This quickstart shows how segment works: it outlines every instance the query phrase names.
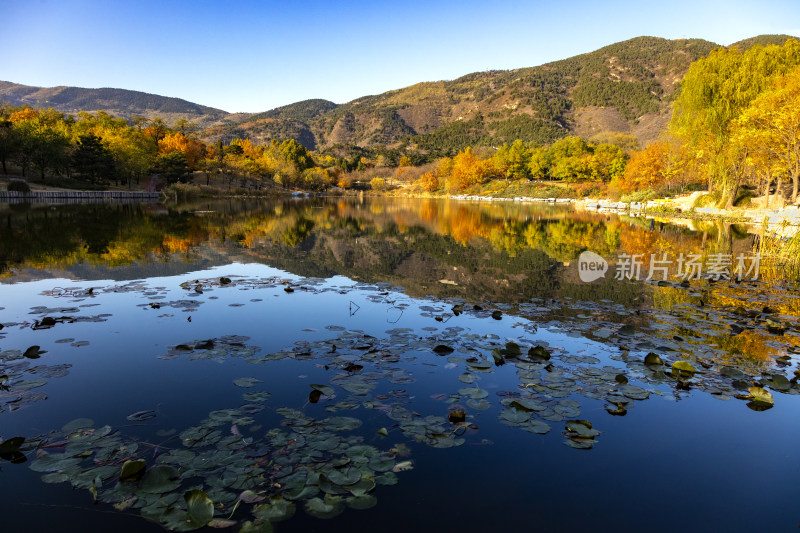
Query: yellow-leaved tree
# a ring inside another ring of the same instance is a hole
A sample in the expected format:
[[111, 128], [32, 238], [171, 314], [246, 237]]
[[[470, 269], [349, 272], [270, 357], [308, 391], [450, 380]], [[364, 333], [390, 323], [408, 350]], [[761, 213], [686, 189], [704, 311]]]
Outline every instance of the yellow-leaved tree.
[[751, 146], [751, 151], [759, 155], [762, 167], [771, 169], [779, 178], [788, 177], [792, 182], [792, 202], [797, 202], [800, 177], [800, 67], [787, 75], [776, 78], [770, 88], [759, 95], [736, 121], [735, 128], [741, 143]]

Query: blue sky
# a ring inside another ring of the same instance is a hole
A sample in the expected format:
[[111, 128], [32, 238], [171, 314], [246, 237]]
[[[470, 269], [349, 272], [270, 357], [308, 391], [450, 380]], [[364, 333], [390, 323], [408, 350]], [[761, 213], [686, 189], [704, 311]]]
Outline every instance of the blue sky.
[[177, 97], [228, 111], [261, 111], [309, 98], [324, 98], [339, 103], [420, 82], [454, 78], [475, 71], [533, 66], [590, 51], [615, 42], [642, 35], [675, 38], [703, 38], [723, 45], [766, 32], [800, 35], [800, 4], [797, 0], [753, 1], [664, 0], [657, 5], [646, 0], [611, 2], [575, 0], [562, 3], [535, 1], [380, 2], [322, 1], [223, 1], [131, 0], [0, 0], [0, 80], [40, 86], [118, 87]]

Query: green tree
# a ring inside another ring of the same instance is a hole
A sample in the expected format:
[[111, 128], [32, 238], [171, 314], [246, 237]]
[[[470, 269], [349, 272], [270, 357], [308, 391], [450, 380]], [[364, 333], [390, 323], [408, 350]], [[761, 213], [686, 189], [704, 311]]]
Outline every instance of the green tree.
[[94, 183], [106, 183], [109, 178], [116, 175], [115, 161], [113, 155], [109, 149], [103, 145], [100, 138], [93, 134], [86, 134], [80, 136], [75, 150], [72, 155], [72, 162], [74, 170], [85, 178]]
[[43, 182], [47, 170], [57, 173], [62, 169], [68, 161], [68, 149], [70, 145], [69, 139], [65, 132], [59, 128], [52, 127], [43, 121], [36, 120], [31, 126], [28, 135], [26, 148], [29, 153], [31, 162], [38, 171]]
[[313, 158], [305, 147], [293, 139], [288, 139], [279, 144], [279, 150], [280, 153], [286, 161], [292, 163], [300, 173], [301, 172], [314, 166]]
[[7, 162], [15, 157], [21, 146], [21, 138], [19, 133], [10, 120], [0, 119], [0, 162], [2, 165], [3, 173], [7, 175]]
[[185, 153], [178, 151], [174, 151], [165, 154], [159, 155], [156, 160], [155, 169], [161, 178], [168, 184], [179, 182], [183, 183], [188, 182], [189, 178], [187, 159]]

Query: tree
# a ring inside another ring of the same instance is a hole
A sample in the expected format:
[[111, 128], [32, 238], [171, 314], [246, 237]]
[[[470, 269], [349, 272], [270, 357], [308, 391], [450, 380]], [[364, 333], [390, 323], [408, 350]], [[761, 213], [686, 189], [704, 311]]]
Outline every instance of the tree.
[[637, 191], [657, 188], [665, 182], [667, 177], [667, 155], [669, 148], [666, 142], [655, 142], [648, 144], [645, 149], [632, 154], [625, 170], [622, 188], [625, 191]]
[[496, 152], [492, 159], [495, 167], [505, 175], [506, 179], [517, 179], [528, 178], [530, 175], [529, 162], [530, 164], [530, 149], [520, 140], [516, 140], [511, 145], [505, 144]]
[[280, 153], [286, 161], [291, 163], [301, 172], [314, 166], [313, 160], [308, 150], [294, 139], [289, 139], [280, 143], [279, 148]]
[[776, 78], [771, 88], [763, 92], [752, 101], [750, 105], [737, 120], [734, 129], [743, 143], [750, 145], [753, 152], [761, 151], [772, 162], [761, 162], [773, 168], [775, 172], [788, 177], [792, 180], [792, 202], [797, 202], [800, 177], [800, 67], [788, 75]]
[[7, 162], [15, 157], [21, 146], [21, 139], [18, 130], [14, 128], [13, 123], [9, 120], [0, 119], [0, 162], [2, 165], [3, 173], [7, 175]]
[[376, 177], [371, 180], [370, 185], [373, 190], [382, 191], [386, 189], [386, 182], [384, 178]]
[[437, 177], [434, 172], [426, 172], [421, 175], [419, 179], [419, 183], [422, 188], [426, 191], [431, 192], [436, 191], [439, 187], [439, 181]]
[[104, 183], [116, 173], [114, 157], [109, 149], [103, 145], [100, 138], [93, 134], [80, 135], [77, 146], [72, 156], [72, 162], [74, 170], [84, 177], [89, 179], [92, 183]]
[[188, 166], [186, 156], [183, 152], [177, 151], [173, 151], [168, 153], [160, 155], [156, 158], [155, 170], [163, 179], [168, 184], [179, 182], [184, 183], [189, 181]]
[[791, 38], [784, 45], [756, 46], [744, 52], [734, 49], [721, 48], [692, 64], [683, 79], [680, 92], [675, 102], [670, 128], [674, 135], [684, 141], [696, 159], [702, 160], [710, 192], [717, 183], [725, 189], [723, 200], [732, 205], [743, 177], [741, 160], [742, 152], [728, 145], [731, 137], [731, 124], [770, 83], [772, 77], [785, 74], [800, 63], [800, 41]]
[[192, 171], [197, 169], [206, 152], [204, 144], [194, 139], [188, 138], [183, 133], [178, 132], [174, 133], [167, 133], [162, 139], [158, 141], [159, 151], [162, 155], [177, 151], [185, 154], [186, 159], [189, 170]]
[[189, 136], [198, 130], [197, 125], [192, 122], [182, 118], [177, 120], [174, 124], [172, 129], [186, 136]]
[[39, 171], [41, 180], [45, 180], [45, 172], [49, 170], [57, 172], [62, 168], [68, 159], [67, 150], [70, 145], [68, 136], [62, 129], [53, 127], [38, 118], [29, 123], [27, 134], [27, 142], [23, 149], [27, 151], [30, 157], [30, 161]]
[[452, 160], [452, 169], [450, 173], [449, 185], [452, 190], [459, 191], [483, 182], [493, 169], [490, 161], [480, 161], [469, 146], [466, 149], [458, 153]]

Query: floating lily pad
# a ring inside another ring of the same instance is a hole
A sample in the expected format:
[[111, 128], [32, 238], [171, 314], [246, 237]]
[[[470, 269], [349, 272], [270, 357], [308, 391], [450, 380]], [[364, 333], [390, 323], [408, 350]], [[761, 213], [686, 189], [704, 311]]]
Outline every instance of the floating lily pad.
[[326, 385], [316, 384], [311, 384], [310, 387], [315, 390], [326, 396], [331, 396], [335, 394], [335, 390], [331, 387]]
[[751, 398], [752, 402], [758, 406], [768, 406], [770, 407], [774, 405], [774, 398], [772, 394], [764, 388], [756, 386], [753, 386], [748, 389], [750, 400]]
[[259, 379], [251, 377], [244, 378], [239, 378], [234, 380], [233, 382], [237, 387], [246, 388], [250, 388], [261, 382]]
[[307, 501], [305, 505], [306, 512], [312, 516], [322, 519], [328, 519], [336, 517], [344, 510], [343, 499], [340, 497], [327, 494], [324, 499], [317, 498], [313, 498]]
[[184, 499], [186, 503], [188, 520], [193, 526], [200, 527], [204, 527], [213, 519], [214, 513], [214, 506], [213, 502], [204, 491], [196, 489], [185, 492]]
[[545, 347], [538, 345], [537, 346], [531, 347], [528, 351], [528, 355], [531, 360], [535, 360], [546, 361], [550, 359], [551, 355], [549, 351]]
[[177, 469], [171, 466], [165, 465], [158, 465], [147, 470], [142, 477], [139, 484], [140, 490], [147, 493], [163, 493], [171, 491], [177, 488], [180, 484], [180, 475]]
[[21, 437], [16, 437], [5, 440], [0, 444], [0, 459], [16, 464], [23, 463], [27, 461], [25, 454], [21, 452], [20, 448], [25, 443], [25, 438]]
[[150, 419], [156, 417], [156, 412], [153, 410], [142, 410], [144, 411], [139, 411], [131, 414], [127, 416], [127, 420], [134, 421], [142, 421]]
[[146, 461], [142, 459], [137, 460], [127, 460], [122, 466], [119, 477], [119, 480], [123, 482], [137, 481], [144, 475], [146, 467]]
[[345, 502], [348, 507], [352, 509], [359, 510], [364, 510], [369, 509], [377, 505], [377, 498], [372, 495], [361, 495], [357, 496], [353, 496], [346, 499]]

